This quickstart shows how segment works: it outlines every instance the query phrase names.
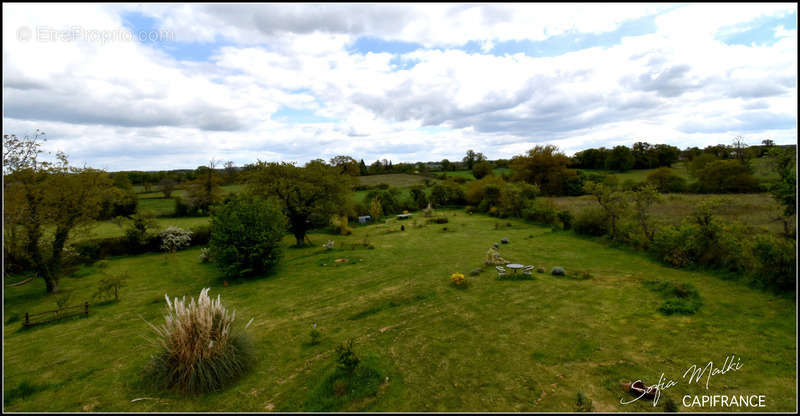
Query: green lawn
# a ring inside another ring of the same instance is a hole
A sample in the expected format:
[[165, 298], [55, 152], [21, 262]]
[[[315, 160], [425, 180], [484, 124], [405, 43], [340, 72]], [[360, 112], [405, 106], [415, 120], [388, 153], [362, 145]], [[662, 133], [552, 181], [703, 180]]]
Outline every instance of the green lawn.
[[[163, 192], [152, 192], [146, 193], [141, 189], [134, 187], [134, 190], [138, 192], [137, 196], [139, 200], [138, 208], [139, 212], [148, 211], [152, 212], [158, 216], [168, 216], [174, 213], [175, 206], [174, 197], [183, 195], [184, 191], [180, 189], [173, 191], [170, 198], [164, 198]], [[226, 185], [221, 187], [224, 194], [240, 192], [245, 186], [241, 184], [234, 184], [232, 185]]]
[[[795, 410], [796, 362], [795, 302], [710, 274], [668, 268], [640, 254], [515, 220], [501, 221], [482, 215], [447, 211], [450, 223], [418, 227], [406, 220], [406, 231], [388, 233], [388, 226], [355, 227], [353, 236], [311, 235], [312, 241], [356, 242], [366, 238], [376, 249], [286, 249], [283, 260], [271, 275], [224, 285], [214, 264], [201, 264], [199, 247], [180, 252], [169, 262], [164, 253], [109, 259], [107, 273], [127, 271], [131, 277], [120, 302], [92, 307], [90, 317], [21, 330], [23, 313], [53, 309], [55, 296], [45, 296], [42, 281], [4, 289], [4, 411], [226, 412], [302, 411], [310, 393], [334, 366], [333, 353], [335, 345], [354, 336], [358, 355], [374, 360], [388, 380], [380, 386], [377, 396], [330, 410], [342, 411], [573, 411], [578, 390], [592, 400], [596, 411], [662, 411], [667, 396], [680, 404], [683, 394], [766, 394], [766, 412]], [[146, 321], [157, 323], [162, 317], [165, 296], [196, 296], [203, 287], [211, 287], [211, 295], [221, 294], [224, 303], [237, 311], [239, 325], [254, 317], [250, 330], [259, 360], [250, 373], [221, 392], [189, 398], [145, 389], [140, 382], [141, 369], [156, 350], [144, 338], [152, 335]], [[467, 273], [481, 264], [490, 245], [505, 236], [511, 244], [501, 246], [501, 254], [510, 261], [591, 273], [591, 280], [576, 280], [537, 273], [534, 281], [497, 281], [491, 269], [468, 279], [470, 286], [465, 291], [449, 286], [450, 273]], [[642, 284], [651, 279], [694, 284], [704, 302], [696, 316], [665, 316], [656, 311], [663, 298]], [[624, 407], [619, 382], [641, 378], [654, 384], [662, 373], [680, 384], [666, 391], [658, 407], [639, 402]], [[730, 354], [741, 358], [742, 369], [712, 378], [708, 391], [704, 385], [688, 385], [681, 377], [689, 365], [720, 364]], [[60, 284], [76, 304], [89, 298], [101, 276], [94, 267], [84, 278], [64, 278]], [[317, 323], [323, 334], [321, 345], [308, 346], [311, 324]], [[283, 246], [294, 243], [288, 235]]]
[[[460, 170], [458, 171], [452, 171], [444, 172], [447, 176], [454, 177], [461, 176], [459, 177], [464, 177], [471, 180], [475, 178], [471, 170]], [[510, 168], [495, 168], [492, 172], [496, 175], [501, 175], [505, 173], [510, 173]], [[443, 172], [436, 172], [436, 174], [440, 174]]]

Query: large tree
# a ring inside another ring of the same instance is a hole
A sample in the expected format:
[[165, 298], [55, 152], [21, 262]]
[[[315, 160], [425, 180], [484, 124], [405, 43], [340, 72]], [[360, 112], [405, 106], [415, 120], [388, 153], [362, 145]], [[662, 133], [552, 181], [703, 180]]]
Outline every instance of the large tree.
[[358, 162], [353, 158], [349, 156], [341, 155], [340, 156], [336, 156], [330, 159], [330, 164], [340, 169], [340, 173], [346, 174], [352, 176], [360, 176], [360, 166]]
[[635, 159], [634, 155], [631, 149], [625, 146], [616, 146], [611, 150], [606, 158], [605, 167], [608, 170], [615, 170], [621, 172], [627, 171], [634, 167]]
[[471, 149], [466, 152], [465, 156], [462, 160], [468, 170], [472, 170], [474, 164], [480, 162], [487, 160], [486, 156], [479, 152], [477, 153]]
[[4, 135], [4, 188], [5, 196], [4, 217], [5, 221], [4, 234], [6, 241], [17, 247], [37, 276], [44, 279], [47, 293], [57, 292], [61, 273], [64, 248], [72, 232], [79, 227], [93, 222], [101, 212], [100, 205], [106, 194], [113, 184], [107, 173], [96, 169], [71, 167], [64, 153], [57, 153], [55, 162], [39, 161], [41, 136], [27, 137], [20, 139], [13, 135]]
[[580, 188], [580, 179], [576, 170], [568, 169], [570, 158], [565, 155], [554, 145], [538, 145], [528, 151], [527, 155], [516, 156], [511, 160], [510, 165], [513, 180], [526, 182], [533, 185], [537, 185], [544, 195], [565, 195], [574, 193], [580, 190], [570, 191], [576, 183]]
[[265, 197], [276, 197], [280, 202], [289, 222], [289, 230], [295, 235], [297, 246], [304, 246], [307, 232], [315, 227], [327, 225], [331, 215], [344, 213], [351, 204], [352, 177], [341, 173], [340, 169], [327, 165], [321, 161], [312, 161], [302, 168], [285, 162], [279, 163], [258, 161], [248, 175], [246, 182], [248, 188], [253, 194]]
[[197, 169], [197, 179], [187, 184], [185, 198], [192, 208], [205, 214], [210, 213], [210, 207], [215, 204], [221, 201], [223, 197], [222, 189], [220, 185], [222, 181], [215, 169], [217, 162], [212, 159], [207, 166], [202, 166]]

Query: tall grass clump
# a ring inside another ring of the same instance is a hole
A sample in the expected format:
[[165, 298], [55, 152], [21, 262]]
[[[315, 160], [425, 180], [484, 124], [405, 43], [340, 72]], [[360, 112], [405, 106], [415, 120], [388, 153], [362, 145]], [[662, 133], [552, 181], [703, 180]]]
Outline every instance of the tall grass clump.
[[[249, 338], [245, 332], [234, 328], [235, 311], [231, 313], [222, 305], [219, 295], [215, 301], [208, 296], [209, 288], [204, 288], [197, 299], [192, 299], [187, 303], [185, 297], [181, 299], [175, 298], [171, 303], [166, 294], [167, 310], [164, 323], [159, 326], [151, 325], [158, 337], [158, 343], [162, 350], [153, 356], [146, 374], [148, 381], [158, 388], [168, 390], [176, 390], [183, 393], [194, 394], [218, 390], [243, 374], [250, 368], [252, 361]], [[251, 323], [252, 318], [244, 328]]]

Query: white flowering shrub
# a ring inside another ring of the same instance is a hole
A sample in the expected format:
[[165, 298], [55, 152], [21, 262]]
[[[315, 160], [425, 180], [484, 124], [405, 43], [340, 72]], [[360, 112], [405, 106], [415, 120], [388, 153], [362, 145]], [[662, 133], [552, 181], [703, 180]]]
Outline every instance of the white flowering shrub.
[[170, 226], [159, 234], [162, 242], [161, 249], [170, 253], [174, 253], [180, 249], [188, 247], [191, 241], [192, 232], [175, 226]]
[[210, 260], [210, 249], [208, 248], [201, 248], [200, 253], [201, 262], [204, 263], [208, 263]]
[[[219, 294], [215, 301], [208, 296], [209, 288], [204, 288], [197, 299], [192, 299], [187, 303], [186, 298], [170, 300], [166, 294], [167, 312], [164, 323], [159, 326], [150, 325], [158, 336], [158, 343], [163, 350], [152, 358], [148, 372], [156, 386], [166, 389], [174, 389], [188, 393], [196, 393], [217, 390], [249, 369], [252, 358], [247, 337], [245, 331], [234, 331], [235, 311], [231, 313], [222, 305]], [[244, 328], [246, 328], [253, 322], [252, 318]]]

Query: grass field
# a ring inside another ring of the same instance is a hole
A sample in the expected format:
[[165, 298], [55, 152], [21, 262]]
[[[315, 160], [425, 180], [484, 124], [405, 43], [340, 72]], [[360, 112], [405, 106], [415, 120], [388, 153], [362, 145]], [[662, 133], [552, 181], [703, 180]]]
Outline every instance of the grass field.
[[407, 187], [424, 183], [425, 179], [430, 179], [423, 176], [408, 174], [384, 174], [382, 175], [371, 175], [358, 177], [359, 183], [360, 185], [373, 186], [381, 183], [385, 183], [394, 187]]
[[[719, 197], [726, 198], [728, 202], [719, 208], [719, 217], [727, 221], [738, 221], [757, 228], [774, 232], [783, 232], [781, 221], [775, 221], [780, 215], [782, 208], [769, 194], [762, 193], [758, 194], [713, 195], [705, 194], [664, 194], [662, 202], [652, 206], [651, 216], [657, 224], [679, 224], [683, 218], [689, 216], [699, 202], [710, 198]], [[599, 207], [595, 197], [590, 195], [584, 195], [576, 197], [565, 197], [543, 198], [551, 200], [559, 209], [569, 209], [574, 215], [585, 209]]]
[[[439, 174], [444, 173], [450, 177], [458, 177], [456, 176], [464, 177], [471, 180], [475, 178], [471, 170], [460, 170], [458, 171], [436, 172], [434, 173]], [[501, 175], [505, 173], [510, 173], [510, 168], [495, 168], [492, 172], [496, 175]]]
[[[593, 174], [609, 175], [617, 177], [620, 185], [627, 180], [631, 180], [635, 182], [644, 182], [649, 174], [657, 169], [642, 169], [630, 170], [622, 173], [613, 171], [592, 169], [578, 169], [587, 174], [595, 173]], [[679, 176], [684, 178], [689, 183], [694, 182], [693, 178], [689, 176], [688, 170], [686, 166], [683, 162], [679, 162], [672, 165], [670, 169]]]
[[[315, 406], [311, 393], [334, 366], [333, 347], [349, 338], [356, 338], [356, 353], [373, 361], [386, 379], [374, 397], [328, 409], [332, 411], [573, 411], [578, 390], [592, 400], [596, 411], [661, 411], [668, 396], [679, 404], [684, 394], [766, 394], [766, 411], [793, 411], [796, 405], [795, 300], [775, 296], [711, 274], [667, 268], [639, 253], [607, 247], [602, 243], [518, 221], [447, 211], [450, 223], [415, 227], [407, 220], [405, 232], [387, 233], [387, 226], [356, 227], [353, 236], [311, 235], [313, 241], [357, 242], [366, 238], [376, 249], [286, 249], [284, 259], [271, 275], [224, 285], [215, 265], [200, 263], [199, 248], [179, 252], [173, 260], [160, 253], [108, 260], [107, 273], [127, 271], [131, 277], [118, 303], [91, 307], [90, 317], [21, 330], [23, 313], [53, 309], [55, 296], [45, 296], [42, 281], [4, 289], [4, 411], [120, 411], [124, 412], [225, 411], [238, 412], [301, 411]], [[158, 323], [164, 310], [164, 296], [197, 296], [202, 287], [211, 287], [211, 295], [221, 294], [223, 302], [236, 311], [240, 326], [254, 317], [250, 330], [259, 360], [250, 373], [225, 390], [204, 396], [186, 397], [151, 391], [140, 382], [141, 369], [156, 350], [144, 338], [152, 335], [146, 322]], [[511, 243], [500, 247], [502, 256], [511, 261], [544, 267], [563, 266], [569, 275], [587, 270], [595, 277], [584, 281], [535, 273], [534, 281], [497, 281], [491, 269], [468, 279], [470, 286], [463, 290], [448, 285], [451, 272], [467, 273], [481, 264], [490, 245], [505, 236]], [[666, 316], [656, 312], [663, 299], [642, 284], [651, 279], [694, 284], [703, 299], [703, 306], [694, 316]], [[654, 384], [662, 373], [679, 384], [666, 391], [657, 407], [641, 402], [621, 406], [620, 399], [630, 400], [618, 383], [639, 378]], [[709, 390], [680, 378], [691, 364], [702, 366], [713, 360], [718, 367], [731, 353], [741, 359], [742, 369], [711, 378]], [[89, 298], [102, 275], [95, 273], [79, 278], [64, 278], [60, 284], [76, 304]], [[319, 346], [308, 345], [311, 324], [317, 323], [324, 336]], [[288, 235], [283, 246], [294, 243]]]

